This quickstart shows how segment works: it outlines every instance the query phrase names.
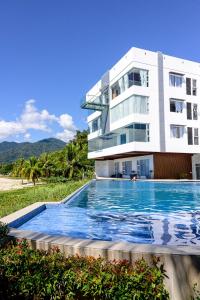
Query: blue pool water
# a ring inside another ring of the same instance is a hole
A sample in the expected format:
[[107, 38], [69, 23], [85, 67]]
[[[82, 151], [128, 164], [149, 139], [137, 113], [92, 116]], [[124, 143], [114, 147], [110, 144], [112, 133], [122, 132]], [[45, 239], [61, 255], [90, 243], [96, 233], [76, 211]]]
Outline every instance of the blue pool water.
[[117, 181], [104, 180], [100, 181], [94, 181], [74, 198], [65, 204], [48, 205], [46, 209], [30, 220], [18, 228], [54, 235], [60, 235], [78, 238], [84, 238], [97, 240], [118, 241], [125, 241], [136, 243], [186, 245], [196, 244], [200, 245], [200, 183], [190, 182], [155, 182], [139, 181], [135, 182], [127, 181]]

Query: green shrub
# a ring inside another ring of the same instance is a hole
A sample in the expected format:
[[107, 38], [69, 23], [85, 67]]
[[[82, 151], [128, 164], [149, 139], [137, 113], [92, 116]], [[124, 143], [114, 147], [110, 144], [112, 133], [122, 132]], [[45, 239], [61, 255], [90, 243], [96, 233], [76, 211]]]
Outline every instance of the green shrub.
[[8, 237], [9, 229], [7, 225], [1, 222], [0, 223], [0, 247], [4, 246], [8, 239]]
[[127, 260], [108, 262], [101, 258], [85, 257], [73, 256], [66, 258], [55, 248], [51, 250], [51, 253], [30, 249], [25, 240], [0, 251], [0, 299], [77, 299], [94, 300], [105, 299], [120, 300], [131, 299], [143, 299], [147, 300], [160, 299], [170, 299], [163, 282], [165, 276], [165, 272], [162, 265], [160, 266], [157, 258], [153, 258], [151, 266], [143, 259], [136, 261], [132, 266]]

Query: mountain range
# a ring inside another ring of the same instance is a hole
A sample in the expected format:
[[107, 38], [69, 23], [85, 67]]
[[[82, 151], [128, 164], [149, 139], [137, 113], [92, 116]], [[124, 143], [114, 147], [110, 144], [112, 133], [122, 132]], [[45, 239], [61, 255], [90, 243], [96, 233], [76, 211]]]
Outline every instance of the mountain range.
[[22, 157], [26, 159], [32, 156], [38, 156], [44, 152], [50, 152], [62, 149], [66, 144], [66, 143], [58, 139], [54, 138], [47, 138], [49, 139], [44, 139], [33, 143], [29, 142], [24, 142], [20, 143], [14, 142], [9, 142], [5, 141], [0, 143], [0, 163], [11, 163], [18, 159]]

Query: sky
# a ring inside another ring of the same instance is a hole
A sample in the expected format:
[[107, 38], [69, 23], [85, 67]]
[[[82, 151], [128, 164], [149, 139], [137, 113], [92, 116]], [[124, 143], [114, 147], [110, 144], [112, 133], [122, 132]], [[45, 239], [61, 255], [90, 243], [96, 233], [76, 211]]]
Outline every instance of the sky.
[[0, 141], [34, 141], [50, 137], [57, 137], [67, 142], [72, 139], [76, 131], [87, 128], [86, 119], [87, 113], [80, 109], [80, 102], [84, 95], [100, 78], [113, 65], [132, 47], [136, 47], [156, 51], [162, 51], [163, 53], [200, 62], [200, 0], [46, 0], [0, 0]]

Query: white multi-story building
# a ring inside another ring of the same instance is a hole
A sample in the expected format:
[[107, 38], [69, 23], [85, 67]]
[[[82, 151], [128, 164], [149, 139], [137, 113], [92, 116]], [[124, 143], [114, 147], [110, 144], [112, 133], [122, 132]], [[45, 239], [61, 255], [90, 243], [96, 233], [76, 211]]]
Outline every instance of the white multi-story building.
[[136, 48], [132, 48], [108, 71], [102, 77], [87, 93], [81, 108], [91, 109], [87, 120], [89, 128], [88, 143], [88, 158], [95, 159], [96, 176], [121, 176], [126, 177], [136, 173], [139, 178], [191, 178], [200, 179], [200, 116], [199, 112], [200, 102], [200, 63], [190, 61], [166, 55], [159, 52], [154, 52]]

